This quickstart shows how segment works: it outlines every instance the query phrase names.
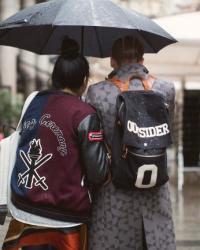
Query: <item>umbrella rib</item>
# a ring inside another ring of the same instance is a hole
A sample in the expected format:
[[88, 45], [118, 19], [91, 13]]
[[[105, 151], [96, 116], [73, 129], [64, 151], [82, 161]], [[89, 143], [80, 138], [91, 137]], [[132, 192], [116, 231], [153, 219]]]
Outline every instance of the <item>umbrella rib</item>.
[[153, 48], [155, 47], [152, 47], [151, 42], [145, 37], [136, 29], [136, 31], [140, 37], [142, 37], [143, 40], [150, 46], [154, 53], [155, 51], [155, 53], [158, 51]]
[[[13, 28], [10, 28], [10, 29], [5, 29], [5, 30], [3, 30], [4, 32], [2, 32], [3, 34], [0, 35], [0, 39], [4, 36], [9, 32], [13, 30]], [[2, 30], [1, 30], [2, 31]]]
[[103, 57], [103, 51], [101, 46], [99, 34], [96, 26], [94, 26], [95, 31], [97, 38], [98, 45], [100, 53], [100, 56]]
[[52, 26], [51, 32], [50, 33], [44, 43], [41, 49], [40, 50], [39, 54], [42, 54], [42, 52], [44, 49], [46, 45], [51, 37], [51, 36], [53, 33], [56, 27], [57, 26]]
[[[151, 42], [140, 33], [139, 30], [142, 30], [138, 27], [137, 26], [136, 24], [135, 27], [136, 25], [136, 29], [135, 29], [139, 36], [142, 37], [145, 42], [150, 46], [153, 51], [153, 52], [157, 53], [157, 50], [154, 49], [154, 46], [153, 48]], [[125, 10], [126, 9], [122, 8], [123, 12], [125, 12]], [[129, 17], [127, 18], [131, 21], [132, 21]], [[154, 35], [156, 34], [152, 33], [150, 34], [154, 34]], [[130, 12], [129, 9], [128, 12]], [[144, 18], [146, 18], [145, 15]], [[145, 32], [144, 29], [143, 31]]]

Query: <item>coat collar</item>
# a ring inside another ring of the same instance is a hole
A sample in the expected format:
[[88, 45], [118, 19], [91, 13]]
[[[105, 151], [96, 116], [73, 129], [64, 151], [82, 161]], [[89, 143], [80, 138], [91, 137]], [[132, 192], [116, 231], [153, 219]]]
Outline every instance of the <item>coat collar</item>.
[[124, 64], [117, 70], [112, 71], [108, 76], [108, 79], [115, 77], [117, 78], [125, 81], [130, 76], [135, 75], [133, 76], [142, 78], [141, 77], [145, 79], [148, 77], [149, 73], [148, 69], [143, 65], [138, 63], [135, 63], [131, 64]]

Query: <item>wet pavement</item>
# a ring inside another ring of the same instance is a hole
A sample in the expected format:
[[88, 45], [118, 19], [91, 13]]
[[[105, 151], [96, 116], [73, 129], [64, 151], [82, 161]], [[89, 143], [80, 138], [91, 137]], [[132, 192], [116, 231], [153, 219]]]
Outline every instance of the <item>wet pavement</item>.
[[177, 250], [200, 250], [200, 179], [199, 181], [199, 185], [189, 185], [189, 184], [184, 187], [183, 192], [177, 192], [175, 188], [172, 186], [171, 194], [173, 207], [174, 217], [175, 226], [176, 230]]
[[[173, 209], [176, 232], [177, 246], [177, 250], [200, 250], [200, 179], [199, 181], [199, 185], [193, 185], [189, 184], [185, 186], [183, 192], [178, 192], [175, 186], [171, 186], [171, 194]], [[8, 224], [9, 219], [7, 219], [7, 223], [3, 226], [0, 226], [0, 247], [3, 240], [4, 235], [5, 235]]]

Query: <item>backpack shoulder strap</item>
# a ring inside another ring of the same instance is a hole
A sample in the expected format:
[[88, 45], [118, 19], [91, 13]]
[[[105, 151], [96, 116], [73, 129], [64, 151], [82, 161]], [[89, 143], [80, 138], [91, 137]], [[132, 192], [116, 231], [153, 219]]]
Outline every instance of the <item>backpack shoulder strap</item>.
[[132, 75], [134, 76], [130, 76], [126, 81], [123, 81], [119, 79], [116, 77], [111, 78], [110, 80], [121, 92], [128, 91], [129, 89], [130, 81], [136, 79], [140, 80], [142, 83], [144, 90], [147, 91], [151, 90], [154, 82], [156, 78], [152, 75], [148, 75], [148, 77], [149, 78], [145, 79], [141, 77], [136, 76]]
[[118, 77], [114, 77], [110, 79], [109, 79], [121, 92], [128, 91], [129, 87], [129, 80], [128, 78], [125, 82], [117, 78]]

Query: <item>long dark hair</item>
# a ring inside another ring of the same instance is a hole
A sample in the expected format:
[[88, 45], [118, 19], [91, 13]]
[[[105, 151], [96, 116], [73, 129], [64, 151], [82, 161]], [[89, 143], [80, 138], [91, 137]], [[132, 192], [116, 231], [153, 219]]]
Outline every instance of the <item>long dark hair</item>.
[[70, 89], [75, 91], [79, 89], [85, 84], [87, 84], [89, 76], [89, 64], [87, 60], [79, 51], [79, 47], [78, 43], [74, 40], [69, 38], [70, 37], [65, 37], [62, 43], [61, 50], [61, 54], [56, 61], [52, 75], [52, 84], [54, 89], [60, 90], [66, 88], [66, 87]]

